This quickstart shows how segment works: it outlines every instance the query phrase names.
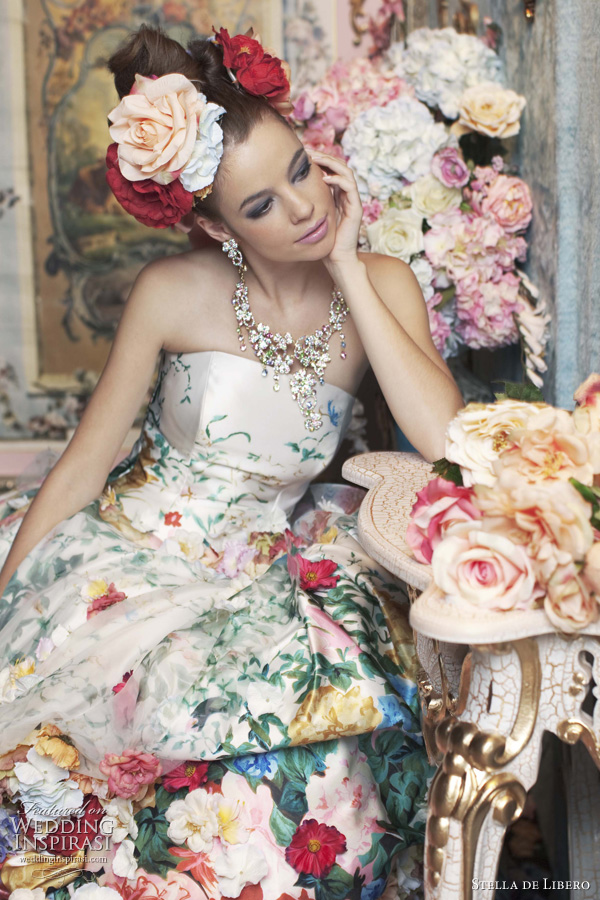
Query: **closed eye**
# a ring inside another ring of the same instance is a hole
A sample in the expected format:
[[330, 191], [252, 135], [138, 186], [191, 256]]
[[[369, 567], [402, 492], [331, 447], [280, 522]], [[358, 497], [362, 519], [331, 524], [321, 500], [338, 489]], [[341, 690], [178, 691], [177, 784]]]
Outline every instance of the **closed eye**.
[[[256, 219], [266, 214], [271, 209], [273, 202], [273, 198], [268, 198], [251, 210], [248, 214], [248, 218]], [[304, 180], [308, 175], [312, 167], [312, 164], [307, 156], [303, 163], [296, 173], [293, 180], [298, 181]]]

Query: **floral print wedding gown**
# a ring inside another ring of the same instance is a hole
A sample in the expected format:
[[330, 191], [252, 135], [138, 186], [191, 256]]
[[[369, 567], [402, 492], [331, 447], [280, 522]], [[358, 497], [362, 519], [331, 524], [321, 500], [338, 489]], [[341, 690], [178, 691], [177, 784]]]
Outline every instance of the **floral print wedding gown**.
[[[157, 382], [139, 437], [130, 454], [111, 470], [101, 497], [53, 528], [20, 563], [0, 602], [0, 899], [19, 889], [13, 900], [98, 895], [97, 900], [206, 900], [232, 897], [244, 900], [373, 900], [383, 894], [391, 871], [400, 881], [394, 897], [420, 897], [426, 789], [432, 774], [422, 740], [416, 684], [417, 663], [402, 585], [364, 552], [357, 541], [356, 514], [365, 491], [351, 486], [310, 483], [333, 458], [351, 418], [353, 395], [327, 382], [318, 389], [324, 426], [310, 434], [285, 381], [277, 394], [258, 361], [219, 351], [161, 353]], [[0, 564], [4, 559], [40, 481], [0, 497]]]

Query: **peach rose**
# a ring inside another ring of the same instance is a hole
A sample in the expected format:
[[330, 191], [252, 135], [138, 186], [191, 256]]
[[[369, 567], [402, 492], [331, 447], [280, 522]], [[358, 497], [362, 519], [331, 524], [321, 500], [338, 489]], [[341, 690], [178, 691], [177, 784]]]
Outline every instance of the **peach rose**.
[[473, 504], [473, 491], [442, 478], [435, 478], [417, 493], [417, 499], [411, 512], [411, 520], [407, 528], [406, 540], [417, 560], [427, 564], [431, 562], [433, 551], [443, 538], [445, 533], [450, 526], [458, 522], [471, 521], [481, 517], [480, 511]]
[[584, 435], [577, 431], [572, 416], [568, 411], [548, 406], [537, 410], [522, 427], [513, 429], [510, 434], [510, 445], [503, 449], [492, 466], [498, 476], [503, 468], [513, 467], [523, 478], [530, 481], [551, 480], [568, 480], [571, 476], [585, 484], [592, 485], [594, 473], [600, 471], [600, 434]]
[[545, 611], [553, 625], [564, 632], [571, 633], [585, 627], [598, 618], [598, 605], [594, 596], [583, 579], [578, 572], [577, 567], [573, 562], [556, 571], [548, 585], [544, 606]]
[[545, 403], [533, 403], [508, 399], [492, 403], [470, 403], [458, 412], [447, 427], [445, 455], [448, 460], [460, 466], [464, 484], [470, 486], [476, 483], [492, 486], [496, 480], [494, 473], [493, 464], [499, 457], [500, 452], [511, 445], [511, 435], [513, 430], [523, 426], [539, 409], [547, 407]]
[[532, 199], [530, 190], [527, 184], [519, 178], [512, 176], [499, 175], [487, 189], [487, 193], [481, 204], [483, 211], [491, 214], [501, 227], [507, 232], [511, 233], [523, 230], [529, 225], [532, 217]]
[[520, 129], [520, 116], [526, 104], [526, 98], [496, 83], [484, 82], [466, 89], [462, 96], [459, 107], [458, 127], [487, 135], [491, 137], [506, 138], [516, 135]]
[[503, 469], [494, 487], [475, 485], [474, 490], [474, 504], [484, 516], [486, 530], [501, 533], [517, 544], [528, 544], [538, 579], [547, 580], [557, 565], [574, 559], [582, 562], [593, 542], [593, 530], [590, 522], [591, 506], [568, 481], [532, 483], [524, 480], [514, 468]]
[[432, 562], [434, 582], [447, 598], [458, 605], [470, 605], [492, 610], [530, 609], [544, 592], [537, 584], [531, 559], [523, 545], [515, 544], [503, 535], [486, 532], [470, 523], [456, 525], [433, 552]]
[[173, 181], [188, 162], [192, 154], [197, 135], [199, 116], [207, 100], [186, 77], [179, 73], [171, 73], [158, 78], [146, 77], [137, 73], [134, 88], [107, 116], [113, 124], [109, 128], [110, 137], [118, 144], [119, 167], [123, 176], [130, 181], [150, 179], [164, 185]]
[[593, 373], [577, 388], [574, 394], [574, 398], [577, 404], [572, 414], [576, 430], [584, 434], [588, 434], [592, 432], [600, 432], [600, 377], [599, 373]]

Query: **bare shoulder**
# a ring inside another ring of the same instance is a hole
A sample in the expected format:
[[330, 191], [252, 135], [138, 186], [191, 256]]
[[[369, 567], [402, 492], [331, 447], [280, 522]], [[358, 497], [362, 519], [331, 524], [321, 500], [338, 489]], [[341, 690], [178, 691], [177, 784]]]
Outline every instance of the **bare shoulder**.
[[361, 261], [366, 265], [369, 276], [372, 280], [375, 279], [382, 283], [389, 282], [391, 286], [396, 288], [400, 285], [409, 286], [413, 286], [416, 280], [411, 268], [407, 263], [395, 257], [383, 254], [371, 252], [359, 252], [358, 255]]
[[159, 328], [163, 335], [162, 344], [166, 349], [175, 348], [184, 351], [188, 349], [187, 344], [191, 341], [190, 349], [195, 349], [199, 340], [193, 336], [199, 333], [199, 328], [216, 295], [229, 289], [230, 272], [217, 249], [207, 248], [199, 250], [192, 250], [154, 260], [146, 265], [140, 272], [128, 301], [142, 305], [144, 317], [153, 320], [148, 327]]

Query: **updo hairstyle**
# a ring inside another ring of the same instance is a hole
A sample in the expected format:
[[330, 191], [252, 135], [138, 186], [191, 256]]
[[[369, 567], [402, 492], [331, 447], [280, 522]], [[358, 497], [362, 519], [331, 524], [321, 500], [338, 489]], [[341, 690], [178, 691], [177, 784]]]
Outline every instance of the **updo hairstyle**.
[[[287, 127], [291, 127], [285, 118], [263, 97], [253, 95], [244, 90], [239, 83], [232, 81], [223, 62], [223, 52], [219, 46], [207, 39], [194, 39], [188, 43], [188, 51], [177, 41], [166, 35], [160, 28], [143, 24], [110, 56], [107, 65], [114, 77], [115, 86], [120, 99], [130, 93], [135, 81], [135, 74], [160, 77], [172, 73], [180, 73], [196, 84], [197, 88], [205, 94], [208, 100], [221, 106], [227, 111], [219, 121], [223, 131], [224, 150], [246, 140], [254, 127], [268, 116], [274, 117]], [[204, 199], [194, 198], [193, 211], [212, 219], [219, 218], [215, 197], [218, 192], [219, 175], [223, 166], [223, 161], [218, 169], [214, 184], [215, 190]]]

